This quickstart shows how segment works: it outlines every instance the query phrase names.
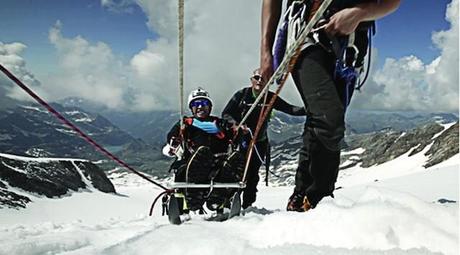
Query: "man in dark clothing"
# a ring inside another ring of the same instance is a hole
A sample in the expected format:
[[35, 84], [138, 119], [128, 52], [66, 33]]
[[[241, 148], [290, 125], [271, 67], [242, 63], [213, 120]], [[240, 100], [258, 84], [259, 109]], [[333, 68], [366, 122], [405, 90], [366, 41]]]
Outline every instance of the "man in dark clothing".
[[[394, 11], [399, 6], [399, 0], [387, 0], [383, 1], [369, 0], [335, 0], [331, 5], [324, 16], [325, 20], [315, 30], [325, 35], [318, 39], [311, 34], [303, 44], [302, 51], [291, 74], [307, 111], [307, 120], [303, 134], [303, 145], [299, 153], [299, 163], [297, 171], [294, 192], [288, 200], [287, 211], [306, 211], [316, 206], [323, 197], [332, 195], [337, 177], [340, 158], [339, 142], [344, 136], [345, 126], [344, 122], [345, 108], [348, 102], [344, 105], [344, 98], [343, 81], [336, 78], [336, 65], [342, 56], [337, 54], [333, 47], [333, 40], [344, 38], [350, 42], [348, 35], [354, 33], [362, 22], [376, 20]], [[266, 82], [274, 73], [272, 50], [277, 26], [281, 13], [282, 1], [276, 0], [263, 0], [262, 11], [262, 32], [260, 50], [260, 73]], [[306, 5], [307, 15], [302, 17], [302, 21], [307, 23], [322, 2], [318, 0], [309, 0], [307, 1], [288, 1], [288, 6], [301, 5]], [[294, 7], [287, 10], [293, 11]]]
[[[239, 124], [246, 114], [263, 88], [263, 81], [258, 69], [255, 69], [250, 79], [252, 85], [236, 92], [225, 107], [222, 113], [222, 118], [235, 125]], [[243, 194], [243, 202], [242, 207], [246, 208], [252, 205], [256, 199], [257, 186], [259, 179], [259, 169], [263, 162], [268, 151], [269, 146], [269, 142], [267, 134], [268, 118], [264, 123], [258, 135], [254, 150], [255, 150], [252, 154], [247, 172], [246, 180], [247, 182]], [[307, 114], [303, 107], [294, 106], [288, 103], [279, 97], [277, 97], [273, 107], [273, 109], [292, 115], [299, 116], [303, 116]], [[248, 145], [256, 128], [263, 102], [260, 102], [257, 106], [251, 113], [244, 124], [246, 128], [248, 128], [250, 132], [245, 138], [246, 144]], [[266, 103], [268, 104], [274, 93], [269, 92]]]
[[[193, 115], [193, 117], [184, 117], [182, 127], [180, 121], [175, 124], [167, 135], [168, 144], [163, 149], [163, 153], [168, 156], [176, 156], [177, 159], [170, 168], [175, 171], [175, 181], [199, 184], [210, 183], [211, 180], [227, 183], [232, 182], [234, 183], [240, 180], [243, 167], [243, 155], [236, 151], [229, 151], [229, 146], [233, 145], [233, 139], [235, 135], [231, 125], [228, 125], [225, 120], [210, 115], [212, 107], [212, 102], [207, 91], [201, 88], [191, 92], [188, 102]], [[206, 200], [208, 208], [212, 210], [223, 210], [223, 206], [228, 205], [228, 200], [235, 191], [231, 189], [215, 189], [210, 195], [209, 200], [205, 196], [209, 190], [203, 189], [191, 188], [182, 190], [185, 196], [186, 204], [183, 208], [187, 207], [193, 211], [201, 209], [203, 204]]]

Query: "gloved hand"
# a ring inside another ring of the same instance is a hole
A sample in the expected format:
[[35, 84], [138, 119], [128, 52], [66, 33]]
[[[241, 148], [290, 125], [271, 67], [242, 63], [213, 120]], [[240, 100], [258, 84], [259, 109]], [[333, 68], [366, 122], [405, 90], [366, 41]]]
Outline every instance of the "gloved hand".
[[205, 121], [201, 121], [195, 118], [194, 117], [192, 124], [192, 126], [194, 126], [210, 134], [215, 134], [219, 132], [219, 128], [217, 126], [215, 122]]
[[173, 147], [172, 147], [168, 144], [167, 144], [163, 147], [162, 151], [163, 155], [167, 156], [168, 157], [174, 157], [174, 151]]
[[174, 157], [175, 156], [181, 159], [184, 151], [181, 145], [180, 140], [173, 137], [170, 142], [170, 143], [165, 145], [162, 150], [163, 155], [170, 157]]

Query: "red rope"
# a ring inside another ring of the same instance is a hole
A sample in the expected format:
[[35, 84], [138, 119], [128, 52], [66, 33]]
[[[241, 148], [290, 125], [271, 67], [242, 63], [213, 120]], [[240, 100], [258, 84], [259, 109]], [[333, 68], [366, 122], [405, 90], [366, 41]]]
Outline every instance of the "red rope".
[[[271, 110], [288, 77], [288, 74], [292, 71], [297, 60], [300, 54], [300, 49], [297, 49], [296, 52], [290, 60], [288, 67], [288, 71], [282, 75], [281, 80], [276, 90], [270, 100], [269, 104], [261, 109], [261, 111], [256, 127], [256, 129], [250, 142], [246, 158], [246, 163], [243, 177], [242, 182], [246, 182], [247, 173], [252, 155], [255, 144], [261, 129], [264, 122]], [[268, 95], [268, 90], [267, 93]]]
[[139, 172], [117, 157], [108, 151], [87, 135], [81, 130], [68, 120], [51, 106], [37, 95], [16, 77], [11, 73], [2, 65], [0, 63], [0, 70], [13, 81], [28, 94], [44, 107], [62, 122], [80, 135], [86, 141], [97, 149], [106, 156], [116, 162], [121, 166], [126, 168], [149, 182], [165, 190], [169, 190], [159, 183], [152, 180], [145, 175]]

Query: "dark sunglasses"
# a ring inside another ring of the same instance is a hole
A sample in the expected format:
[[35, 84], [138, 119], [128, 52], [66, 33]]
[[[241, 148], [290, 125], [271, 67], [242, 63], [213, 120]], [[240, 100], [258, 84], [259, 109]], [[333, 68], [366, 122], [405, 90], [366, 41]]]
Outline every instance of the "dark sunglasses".
[[201, 106], [202, 107], [206, 106], [210, 106], [211, 104], [209, 100], [204, 99], [202, 100], [195, 100], [190, 103], [190, 107], [197, 107]]
[[257, 74], [254, 75], [250, 78], [253, 79], [259, 82], [260, 82], [264, 79], [263, 78], [261, 75]]

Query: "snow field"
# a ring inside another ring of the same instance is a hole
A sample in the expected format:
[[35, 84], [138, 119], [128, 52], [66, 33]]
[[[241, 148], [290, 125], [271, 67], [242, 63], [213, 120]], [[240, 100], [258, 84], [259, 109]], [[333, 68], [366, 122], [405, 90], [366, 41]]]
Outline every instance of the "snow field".
[[[390, 165], [361, 169], [357, 168], [342, 172], [337, 185], [343, 187], [335, 191], [335, 199], [326, 198], [315, 209], [305, 213], [286, 212], [284, 207], [293, 187], [271, 187], [259, 186], [258, 201], [245, 215], [222, 223], [205, 221], [202, 216], [192, 214], [192, 220], [178, 226], [168, 224], [167, 218], [161, 216], [161, 205], [157, 204], [153, 217], [147, 216], [151, 203], [160, 190], [131, 174], [113, 174], [112, 179], [117, 189], [118, 195], [107, 194], [91, 189], [82, 190], [60, 199], [50, 199], [36, 197], [26, 210], [0, 209], [0, 254], [185, 254], [320, 254], [324, 255], [335, 254], [436, 254], [457, 255], [459, 250], [458, 219], [458, 156], [428, 170], [414, 166], [407, 169], [407, 160], [397, 159]], [[393, 171], [394, 166], [402, 171]], [[439, 203], [443, 199], [448, 203]]]

